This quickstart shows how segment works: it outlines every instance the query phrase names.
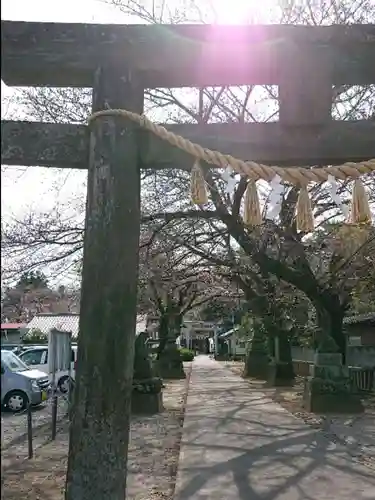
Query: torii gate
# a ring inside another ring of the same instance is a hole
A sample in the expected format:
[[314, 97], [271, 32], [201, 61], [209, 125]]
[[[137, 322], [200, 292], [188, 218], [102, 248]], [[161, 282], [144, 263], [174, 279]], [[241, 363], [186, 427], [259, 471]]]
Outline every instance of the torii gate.
[[[332, 85], [375, 84], [375, 25], [309, 27], [301, 26], [251, 26], [167, 25], [139, 26], [36, 23], [2, 21], [2, 79], [10, 86], [93, 87], [93, 111], [111, 108], [122, 108], [142, 114], [145, 88], [168, 87], [195, 87], [255, 84], [270, 84], [279, 86], [279, 121], [274, 123], [249, 124], [171, 125], [168, 129], [210, 149], [216, 149], [243, 159], [284, 166], [299, 165], [332, 164], [375, 158], [375, 121], [340, 122], [331, 120]], [[188, 155], [165, 144], [129, 121], [114, 117], [95, 120], [90, 128], [81, 125], [13, 122], [2, 122], [2, 164], [89, 169], [84, 250], [76, 407], [71, 433], [71, 450], [68, 472], [67, 500], [123, 500], [126, 483], [126, 471], [134, 338], [136, 318], [137, 274], [140, 219], [140, 168], [190, 168], [192, 163]]]

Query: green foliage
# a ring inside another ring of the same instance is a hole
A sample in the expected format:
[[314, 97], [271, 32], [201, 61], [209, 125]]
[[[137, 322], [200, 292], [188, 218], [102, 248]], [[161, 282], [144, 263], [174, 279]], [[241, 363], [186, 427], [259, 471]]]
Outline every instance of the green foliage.
[[159, 357], [155, 365], [155, 369], [157, 374], [164, 379], [182, 379], [186, 376], [184, 371], [180, 352], [175, 342], [168, 342], [165, 348]]
[[139, 380], [135, 379], [133, 381], [133, 391], [140, 393], [147, 394], [156, 394], [160, 393], [163, 387], [163, 382], [161, 378], [157, 377], [151, 377], [153, 378]]
[[348, 378], [337, 380], [326, 379], [318, 378], [313, 378], [311, 381], [311, 392], [314, 394], [339, 394], [344, 397], [349, 394], [351, 390], [350, 381]]
[[218, 297], [212, 299], [203, 306], [200, 311], [200, 319], [203, 321], [216, 322], [220, 327], [220, 331], [223, 332], [227, 331], [233, 328], [233, 326], [241, 323], [242, 317], [246, 314], [247, 308], [247, 304], [239, 304], [237, 300], [228, 301], [228, 299], [224, 300]]
[[41, 330], [37, 329], [31, 329], [22, 339], [24, 344], [43, 344], [48, 343], [48, 335], [42, 332]]
[[180, 348], [179, 351], [181, 358], [182, 361], [184, 362], [188, 362], [193, 361], [193, 360], [195, 356], [194, 351], [191, 350], [186, 348]]
[[42, 272], [38, 271], [30, 271], [22, 274], [16, 286], [18, 288], [30, 288], [39, 289], [48, 287], [48, 281], [46, 277]]
[[248, 339], [249, 340], [253, 338], [254, 334], [254, 320], [252, 316], [248, 313], [247, 313], [242, 316], [242, 317], [240, 326], [237, 331], [237, 334], [238, 338], [244, 339]]

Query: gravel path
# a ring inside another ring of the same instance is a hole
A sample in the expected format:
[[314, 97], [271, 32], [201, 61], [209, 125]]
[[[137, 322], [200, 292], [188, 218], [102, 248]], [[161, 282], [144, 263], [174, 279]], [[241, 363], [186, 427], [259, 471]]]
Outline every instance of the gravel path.
[[[10, 446], [20, 443], [25, 440], [25, 435], [27, 431], [27, 412], [25, 411], [19, 414], [13, 414], [7, 411], [2, 411], [1, 416], [1, 442], [2, 450], [6, 449]], [[51, 399], [49, 401], [37, 407], [33, 408], [32, 413], [32, 418], [33, 428], [36, 432], [39, 427], [51, 425]], [[58, 397], [58, 408], [57, 413], [58, 419], [61, 419], [66, 413], [68, 409], [68, 403], [64, 397]]]
[[[131, 433], [129, 453], [128, 490], [128, 497], [134, 500], [171, 500], [173, 495], [183, 420], [183, 410], [187, 389], [187, 380], [167, 382], [163, 394], [165, 411], [158, 415], [146, 417], [134, 417], [131, 424]], [[4, 496], [7, 500], [62, 500], [66, 469], [68, 445], [68, 425], [62, 423], [55, 442], [45, 442], [36, 450], [34, 459], [21, 461], [19, 456], [13, 447], [8, 448], [3, 455], [3, 483], [2, 487]], [[190, 366], [184, 367], [190, 372]], [[18, 480], [22, 474], [22, 481]]]

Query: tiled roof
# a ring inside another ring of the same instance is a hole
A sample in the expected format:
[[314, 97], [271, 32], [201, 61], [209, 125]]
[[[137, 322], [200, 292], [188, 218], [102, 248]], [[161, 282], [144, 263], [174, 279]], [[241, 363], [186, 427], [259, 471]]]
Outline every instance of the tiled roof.
[[[79, 314], [73, 313], [56, 314], [52, 313], [46, 313], [44, 314], [37, 314], [25, 327], [29, 329], [37, 329], [41, 331], [45, 334], [49, 333], [51, 329], [56, 329], [62, 331], [72, 332], [73, 337], [77, 336], [79, 331]], [[137, 316], [136, 333], [139, 333], [146, 330], [146, 319], [141, 316]]]
[[357, 315], [349, 316], [345, 318], [344, 317], [343, 323], [347, 325], [348, 324], [355, 324], [368, 321], [375, 321], [375, 311], [373, 312]]
[[51, 329], [55, 329], [68, 332], [71, 332], [73, 336], [77, 336], [79, 329], [79, 314], [71, 313], [60, 314], [48, 313], [43, 314], [37, 314], [27, 325], [27, 329], [37, 329], [45, 334], [49, 333]]
[[25, 328], [27, 325], [23, 323], [2, 323], [1, 326], [1, 330], [15, 330], [23, 328]]

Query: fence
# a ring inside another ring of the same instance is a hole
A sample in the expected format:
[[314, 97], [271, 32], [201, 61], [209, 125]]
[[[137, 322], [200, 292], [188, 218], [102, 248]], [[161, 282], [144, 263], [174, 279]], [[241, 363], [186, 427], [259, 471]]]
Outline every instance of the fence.
[[[371, 346], [348, 346], [347, 351], [347, 364], [349, 367], [349, 376], [354, 389], [359, 391], [370, 392], [375, 391], [375, 347]], [[296, 374], [303, 376], [308, 376], [310, 372], [310, 365], [313, 364], [315, 351], [313, 349], [305, 347], [292, 347], [292, 355], [293, 363]]]
[[40, 442], [44, 443], [46, 439], [54, 439], [58, 430], [68, 419], [69, 402], [67, 396], [59, 394], [57, 398], [50, 398], [41, 406], [29, 409], [28, 408], [21, 412], [13, 414], [8, 411], [2, 411], [2, 458], [6, 458], [9, 454], [14, 455], [15, 453], [20, 457], [24, 456], [29, 458], [33, 457], [35, 449], [39, 447]]
[[364, 368], [350, 367], [349, 370], [349, 376], [351, 381], [354, 388], [361, 392], [373, 392], [375, 389], [375, 368], [367, 368], [369, 369]]
[[[351, 366], [363, 368], [375, 368], [375, 346], [348, 346], [346, 356], [348, 366]], [[298, 361], [313, 362], [315, 353], [314, 349], [306, 347], [292, 347], [292, 359]]]

